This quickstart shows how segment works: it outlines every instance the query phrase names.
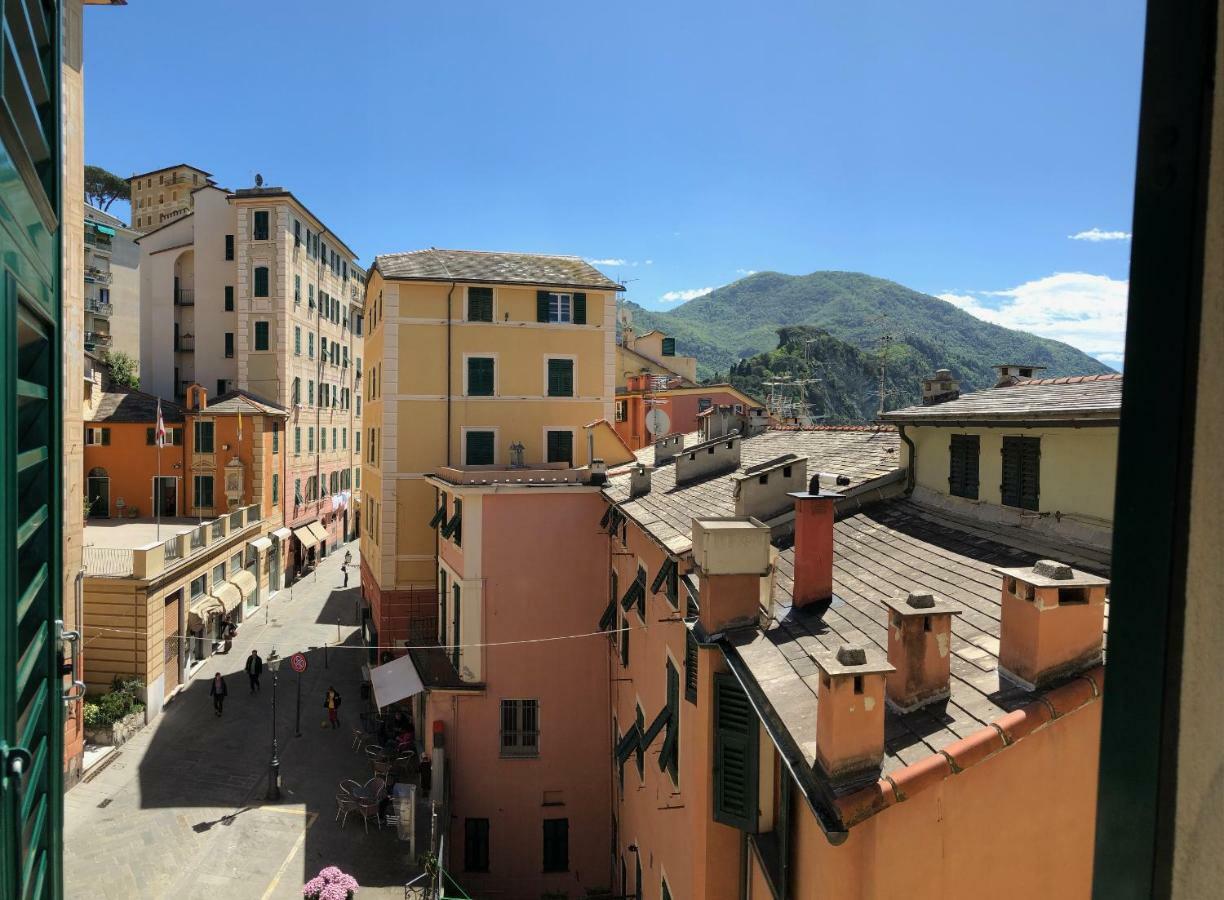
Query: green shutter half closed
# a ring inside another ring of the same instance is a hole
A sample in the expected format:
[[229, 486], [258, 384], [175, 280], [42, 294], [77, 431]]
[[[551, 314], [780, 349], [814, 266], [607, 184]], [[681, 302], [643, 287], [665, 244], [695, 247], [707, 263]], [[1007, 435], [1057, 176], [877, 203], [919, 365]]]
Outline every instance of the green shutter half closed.
[[548, 431], [547, 436], [547, 462], [554, 463], [566, 463], [572, 465], [573, 461], [573, 434], [569, 431]]
[[714, 714], [715, 736], [714, 777], [715, 801], [713, 815], [715, 820], [747, 832], [755, 832], [757, 825], [758, 736], [756, 716], [743, 690], [732, 675], [717, 673], [714, 682]]
[[537, 322], [549, 322], [549, 292], [541, 290], [537, 292]]
[[468, 321], [476, 321], [491, 322], [493, 318], [493, 290], [489, 287], [468, 287]]
[[574, 395], [574, 385], [573, 360], [567, 359], [548, 359], [548, 395], [556, 397], [570, 397]]
[[472, 396], [494, 396], [494, 359], [485, 357], [470, 357], [468, 361], [468, 376], [467, 395]]
[[572, 313], [573, 323], [578, 324], [586, 324], [587, 320], [587, 298], [585, 293], [575, 293], [573, 296], [573, 308]]
[[469, 431], [466, 435], [466, 465], [494, 465], [494, 433], [490, 431]]

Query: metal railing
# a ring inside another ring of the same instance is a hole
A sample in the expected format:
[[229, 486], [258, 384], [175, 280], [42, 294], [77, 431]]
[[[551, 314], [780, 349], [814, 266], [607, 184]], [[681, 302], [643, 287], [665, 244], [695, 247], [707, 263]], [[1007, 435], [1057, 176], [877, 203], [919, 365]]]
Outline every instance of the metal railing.
[[194, 288], [180, 288], [175, 292], [174, 303], [177, 306], [195, 306]]
[[109, 333], [95, 332], [84, 332], [84, 341], [87, 350], [96, 347], [111, 347], [113, 338]]
[[111, 272], [92, 266], [87, 266], [84, 271], [84, 275], [85, 281], [100, 284], [110, 284], [111, 280]]
[[244, 526], [244, 518], [242, 510], [237, 510], [229, 514], [230, 532], [242, 529]]
[[112, 239], [108, 236], [98, 234], [90, 229], [87, 229], [85, 237], [85, 243], [95, 249], [109, 252], [112, 248]]
[[122, 577], [131, 575], [134, 570], [134, 551], [130, 549], [90, 547], [84, 547], [83, 552], [82, 562], [88, 576]]
[[97, 315], [111, 316], [113, 311], [112, 305], [108, 302], [95, 299], [88, 299], [85, 303], [85, 307], [86, 311]]
[[192, 531], [190, 545], [193, 551], [204, 547], [207, 542], [207, 525], [202, 525]]
[[194, 352], [194, 335], [184, 335], [176, 339], [174, 347], [175, 352]]
[[163, 543], [164, 560], [167, 562], [181, 558], [177, 536], [174, 536]]

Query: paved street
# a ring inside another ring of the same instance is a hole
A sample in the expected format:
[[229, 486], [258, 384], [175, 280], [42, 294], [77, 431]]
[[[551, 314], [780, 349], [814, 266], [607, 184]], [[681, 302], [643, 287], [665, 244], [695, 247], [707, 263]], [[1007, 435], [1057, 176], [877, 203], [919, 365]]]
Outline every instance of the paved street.
[[[397, 841], [393, 829], [365, 834], [360, 817], [351, 814], [344, 830], [334, 821], [336, 785], [349, 777], [363, 782], [373, 774], [364, 755], [351, 750], [351, 726], [360, 711], [360, 668], [366, 657], [356, 623], [358, 587], [340, 590], [343, 548], [323, 560], [316, 573], [281, 593], [242, 626], [229, 655], [214, 655], [154, 723], [114, 753], [100, 773], [66, 793], [65, 862], [67, 898], [258, 898], [300, 898], [301, 885], [326, 865], [337, 865], [359, 879], [362, 897], [403, 897], [402, 884], [416, 872], [404, 842]], [[277, 703], [283, 795], [276, 805], [263, 802], [271, 747], [272, 675], [265, 667], [260, 694], [249, 696], [243, 665], [253, 645], [265, 659], [274, 647], [283, 658], [298, 650], [308, 653], [309, 669], [301, 679], [301, 737], [294, 737], [297, 677], [285, 662], [280, 671]], [[214, 716], [207, 685], [215, 670], [225, 675], [230, 692], [222, 719]], [[323, 695], [330, 684], [343, 696], [340, 730], [324, 727]], [[358, 582], [358, 551], [354, 541], [350, 586]]]

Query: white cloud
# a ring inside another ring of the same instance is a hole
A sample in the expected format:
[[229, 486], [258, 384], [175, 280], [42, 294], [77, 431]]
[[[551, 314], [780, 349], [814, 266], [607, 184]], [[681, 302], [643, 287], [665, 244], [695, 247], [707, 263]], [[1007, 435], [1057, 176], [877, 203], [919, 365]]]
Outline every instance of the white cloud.
[[749, 276], [757, 273], [758, 270], [740, 268], [736, 270], [737, 274], [745, 276]]
[[709, 287], [704, 287], [706, 288], [669, 291], [663, 294], [659, 299], [662, 303], [685, 302], [710, 293], [715, 288]]
[[988, 322], [1065, 342], [1111, 365], [1120, 365], [1124, 348], [1128, 287], [1128, 282], [1106, 276], [1078, 273], [1058, 273], [1028, 282], [1007, 290], [940, 294], [940, 298]]
[[654, 263], [653, 259], [647, 259], [644, 264], [648, 266], [653, 265]]
[[1130, 240], [1132, 234], [1122, 231], [1103, 231], [1095, 227], [1086, 231], [1082, 231], [1072, 235], [1068, 235], [1069, 239], [1093, 242], [1114, 241], [1120, 241]]
[[626, 260], [622, 258], [604, 258], [602, 259], [587, 259], [588, 262], [593, 265], [599, 265], [611, 267], [619, 267], [631, 265], [636, 265], [636, 263], [630, 263]]

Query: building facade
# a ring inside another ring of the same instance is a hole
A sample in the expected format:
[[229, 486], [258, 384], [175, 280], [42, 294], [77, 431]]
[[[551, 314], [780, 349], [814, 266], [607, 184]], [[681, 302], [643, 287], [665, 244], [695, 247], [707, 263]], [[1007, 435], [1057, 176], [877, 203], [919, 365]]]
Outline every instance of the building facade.
[[618, 387], [614, 408], [614, 425], [617, 433], [633, 451], [640, 450], [669, 435], [690, 433], [699, 430], [702, 416], [709, 411], [728, 410], [734, 415], [743, 416], [755, 410], [764, 417], [764, 405], [729, 384], [686, 385], [680, 378], [659, 375], [637, 374], [626, 377], [623, 385]]
[[129, 180], [131, 217], [131, 228], [140, 233], [147, 233], [189, 213], [193, 209], [196, 189], [214, 184], [209, 173], [184, 163], [131, 176]]
[[84, 349], [90, 353], [122, 352], [139, 363], [140, 340], [139, 249], [134, 240], [137, 234], [124, 226], [121, 220], [86, 204], [84, 230]]

